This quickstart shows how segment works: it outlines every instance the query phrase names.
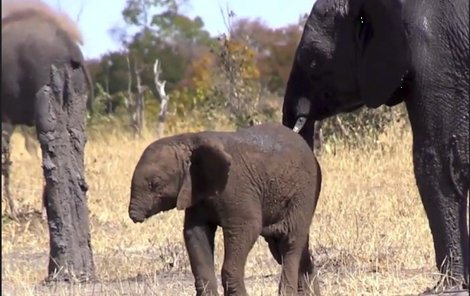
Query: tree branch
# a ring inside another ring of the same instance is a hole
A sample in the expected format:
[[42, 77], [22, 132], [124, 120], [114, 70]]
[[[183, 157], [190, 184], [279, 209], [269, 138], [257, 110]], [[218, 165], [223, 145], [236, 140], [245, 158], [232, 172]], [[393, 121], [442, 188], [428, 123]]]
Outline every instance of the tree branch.
[[162, 72], [158, 58], [157, 60], [156, 58], [153, 69], [154, 73], [154, 80], [156, 88], [161, 100], [161, 106], [158, 121], [158, 126], [157, 128], [158, 132], [158, 136], [161, 137], [163, 136], [165, 119], [166, 119], [166, 115], [168, 107], [169, 96], [166, 94], [165, 89], [166, 81], [160, 79], [160, 75]]
[[79, 11], [77, 14], [76, 19], [76, 20], [77, 25], [80, 21], [80, 18], [83, 12], [84, 8], [85, 4], [84, 6], [84, 1], [79, 2], [81, 3]]

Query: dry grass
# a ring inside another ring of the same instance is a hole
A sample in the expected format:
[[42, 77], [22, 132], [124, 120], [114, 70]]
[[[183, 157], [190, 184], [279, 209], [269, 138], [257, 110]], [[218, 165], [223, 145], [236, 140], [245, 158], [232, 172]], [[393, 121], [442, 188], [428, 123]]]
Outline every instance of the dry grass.
[[[311, 248], [320, 271], [322, 295], [400, 295], [417, 294], [435, 283], [436, 279], [431, 235], [414, 181], [411, 158], [411, 136], [409, 131], [399, 132], [401, 127], [395, 126], [382, 135], [380, 148], [367, 151], [331, 147], [320, 159], [324, 177], [321, 196], [311, 230]], [[149, 136], [137, 141], [118, 134], [112, 134], [100, 139], [93, 137], [86, 146], [86, 175], [89, 186], [89, 203], [93, 248], [96, 266], [101, 283], [87, 286], [56, 286], [49, 288], [36, 285], [47, 275], [48, 235], [46, 224], [39, 216], [32, 214], [21, 224], [2, 218], [2, 293], [12, 295], [194, 295], [193, 281], [182, 237], [182, 212], [174, 210], [154, 217], [143, 224], [133, 224], [127, 214], [130, 182], [135, 165], [143, 150], [153, 139]], [[23, 138], [15, 133], [14, 138], [12, 191], [25, 211], [40, 210], [43, 179], [39, 159], [29, 156], [23, 147]], [[261, 237], [250, 254], [246, 268], [247, 285], [250, 295], [276, 295], [278, 277], [280, 269], [270, 255], [266, 244]], [[223, 251], [220, 231], [217, 231], [216, 268], [220, 270]]]

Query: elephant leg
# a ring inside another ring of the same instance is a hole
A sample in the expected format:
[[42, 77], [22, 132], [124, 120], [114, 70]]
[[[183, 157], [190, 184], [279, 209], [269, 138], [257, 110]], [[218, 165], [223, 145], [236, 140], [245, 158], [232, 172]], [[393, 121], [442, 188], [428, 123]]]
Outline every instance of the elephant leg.
[[24, 126], [22, 126], [21, 129], [22, 133], [24, 137], [25, 143], [25, 147], [29, 155], [33, 156], [34, 158], [38, 158], [37, 152], [37, 148], [34, 140], [32, 136]]
[[11, 160], [11, 147], [10, 142], [12, 133], [14, 129], [13, 125], [6, 123], [2, 123], [2, 174], [4, 179], [4, 183], [5, 195], [8, 205], [9, 209], [9, 214], [13, 220], [17, 220], [18, 212], [16, 202], [11, 196], [10, 185]]
[[185, 243], [189, 258], [191, 269], [195, 279], [196, 296], [214, 296], [218, 295], [217, 288], [217, 281], [215, 276], [214, 263], [214, 238], [217, 225], [196, 224], [187, 217], [191, 215], [185, 215], [184, 237]]
[[279, 244], [279, 248], [281, 253], [282, 259], [282, 269], [280, 282], [279, 287], [279, 295], [297, 295], [298, 291], [299, 281], [299, 271], [301, 270], [301, 266], [300, 262], [303, 255], [305, 245], [308, 241], [308, 234], [299, 235], [289, 234], [290, 238], [287, 237], [280, 240]]
[[298, 291], [299, 295], [313, 295], [320, 296], [319, 285], [315, 272], [314, 265], [312, 261], [309, 250], [309, 244], [308, 239], [303, 249], [302, 254], [300, 261], [299, 273], [298, 284]]
[[282, 259], [281, 254], [279, 248], [279, 240], [273, 237], [267, 237], [265, 239], [268, 244], [268, 246], [270, 251], [277, 263], [281, 265], [282, 263]]
[[417, 184], [428, 219], [433, 238], [437, 267], [442, 274], [441, 282], [435, 287], [446, 289], [468, 287], [469, 273], [469, 238], [466, 219], [468, 191], [469, 187], [468, 139], [451, 136], [450, 139], [446, 139], [444, 143], [438, 141], [415, 139], [413, 145], [413, 154], [415, 175]]
[[224, 290], [224, 295], [248, 296], [244, 282], [244, 270], [248, 255], [260, 233], [261, 233], [261, 223], [257, 226], [258, 223], [246, 223], [242, 225], [228, 227], [224, 227], [223, 231], [224, 237], [224, 259], [222, 269], [222, 283]]
[[[319, 285], [314, 271], [314, 266], [311, 260], [310, 253], [308, 247], [308, 239], [302, 251], [299, 267], [298, 278], [298, 295], [320, 295], [319, 289]], [[277, 262], [278, 264], [282, 265], [282, 258], [280, 249], [282, 241], [277, 238], [269, 237], [265, 239], [268, 244], [271, 253]]]

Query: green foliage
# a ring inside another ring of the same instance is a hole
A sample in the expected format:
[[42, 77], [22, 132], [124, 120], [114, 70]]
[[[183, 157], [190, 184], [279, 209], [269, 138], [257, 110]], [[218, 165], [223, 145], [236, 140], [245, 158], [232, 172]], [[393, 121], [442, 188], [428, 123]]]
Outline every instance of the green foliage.
[[154, 82], [153, 65], [156, 59], [160, 61], [163, 71], [161, 79], [166, 80], [167, 82], [167, 90], [170, 91], [174, 88], [183, 75], [188, 61], [188, 57], [183, 55], [171, 45], [166, 43], [158, 37], [151, 31], [145, 28], [143, 31], [136, 34], [130, 42], [128, 47], [130, 59], [132, 64], [132, 68], [136, 67], [142, 70], [140, 74], [142, 80], [142, 84], [150, 87], [154, 87]]
[[257, 119], [254, 118], [258, 115], [258, 107], [261, 94], [261, 85], [259, 79], [259, 72], [256, 65], [255, 52], [241, 39], [229, 39], [225, 35], [221, 36], [219, 46], [213, 48], [216, 68], [213, 79], [213, 85], [211, 90], [211, 94], [205, 102], [209, 118], [215, 116], [219, 113], [223, 113], [234, 122], [236, 126], [244, 126]]
[[91, 64], [91, 73], [93, 77], [94, 82], [100, 84], [104, 89], [107, 93], [112, 94], [122, 91], [127, 91], [128, 81], [128, 69], [126, 58], [126, 54], [123, 52], [112, 52], [102, 56], [102, 58], [98, 61], [92, 61], [89, 65]]
[[[191, 128], [214, 129], [223, 126], [243, 126], [266, 121], [281, 122], [282, 98], [290, 72], [292, 61], [307, 15], [300, 17], [298, 23], [276, 29], [270, 28], [258, 20], [241, 19], [235, 20], [229, 15], [229, 34], [212, 38], [204, 28], [204, 23], [200, 17], [191, 18], [181, 13], [181, 6], [186, 4], [187, 0], [127, 0], [122, 15], [127, 24], [135, 29], [132, 34], [121, 34], [120, 39], [126, 50], [106, 54], [100, 59], [87, 62], [96, 85], [96, 114], [88, 121], [92, 130], [104, 126], [109, 129], [131, 132], [128, 109], [125, 104], [130, 80], [132, 93], [136, 93], [136, 71], [138, 71], [142, 84], [151, 90], [145, 92], [144, 99], [147, 128], [155, 128], [160, 106], [154, 84], [153, 64], [158, 58], [162, 69], [161, 79], [166, 81], [166, 92], [170, 97], [167, 121], [168, 129], [181, 128], [183, 122], [192, 122]], [[407, 122], [405, 108], [401, 105], [392, 109], [384, 107], [373, 110], [364, 108], [360, 110], [325, 120], [322, 125], [324, 138], [327, 144], [342, 143], [353, 146], [369, 145], [378, 141], [385, 128], [395, 121]]]
[[352, 147], [360, 147], [378, 144], [380, 135], [390, 126], [400, 122], [405, 126], [409, 124], [404, 104], [401, 104], [395, 107], [382, 106], [376, 109], [362, 108], [350, 113], [340, 114], [334, 117], [327, 119], [322, 122], [322, 130], [325, 143], [342, 143]]
[[[130, 34], [120, 34], [119, 38], [126, 50], [107, 54], [97, 61], [90, 61], [89, 65], [95, 82], [101, 85], [111, 98], [115, 98], [119, 94], [128, 93], [129, 83], [131, 92], [136, 94], [136, 71], [138, 71], [141, 80], [141, 84], [154, 90], [154, 81], [153, 64], [157, 58], [163, 70], [160, 79], [165, 80], [167, 93], [180, 91], [178, 84], [183, 80], [191, 61], [213, 42], [208, 32], [203, 29], [204, 25], [200, 17], [190, 18], [179, 13], [178, 10], [180, 6], [185, 4], [185, 0], [128, 0], [122, 13], [124, 21], [131, 27], [137, 27], [137, 32]], [[115, 108], [120, 106], [121, 102], [117, 102], [108, 104], [114, 108], [102, 108], [100, 112], [116, 112]], [[158, 101], [152, 96], [145, 99], [152, 104]], [[183, 100], [183, 104], [189, 103], [189, 100]]]
[[148, 26], [151, 19], [150, 12], [151, 14], [151, 10], [158, 9], [168, 9], [168, 11], [176, 11], [178, 7], [186, 1], [168, 0], [127, 0], [125, 7], [122, 12], [122, 15], [125, 22], [130, 25], [141, 26]]
[[186, 16], [177, 13], [177, 12], [169, 10], [160, 14], [154, 15], [151, 24], [157, 27], [158, 35], [165, 38], [170, 38], [175, 41], [181, 41], [179, 42], [189, 41], [194, 44], [205, 45], [212, 43], [209, 33], [203, 29], [204, 23], [200, 17], [196, 17], [192, 19]]
[[292, 59], [301, 36], [301, 28], [297, 23], [276, 29], [269, 28], [258, 20], [240, 19], [234, 25], [232, 36], [239, 38], [245, 38], [248, 44], [256, 53], [257, 67], [259, 67], [261, 83], [271, 92], [282, 95], [285, 88], [292, 64]]

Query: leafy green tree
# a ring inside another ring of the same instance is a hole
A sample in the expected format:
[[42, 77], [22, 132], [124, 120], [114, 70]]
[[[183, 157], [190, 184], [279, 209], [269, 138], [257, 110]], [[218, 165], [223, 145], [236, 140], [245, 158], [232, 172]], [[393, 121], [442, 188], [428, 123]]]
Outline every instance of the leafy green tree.
[[188, 0], [128, 0], [122, 13], [126, 23], [132, 26], [138, 26], [140, 30], [122, 43], [126, 44], [134, 66], [138, 67], [142, 69], [141, 76], [143, 84], [153, 87], [153, 64], [157, 58], [160, 60], [163, 71], [161, 78], [167, 81], [167, 91], [173, 90], [175, 86], [182, 78], [190, 61], [202, 51], [202, 47], [208, 46], [211, 41], [209, 33], [203, 29], [204, 24], [199, 16], [192, 19], [179, 13], [179, 8], [185, 5]]
[[261, 82], [269, 91], [280, 95], [284, 92], [295, 52], [302, 33], [302, 28], [298, 23], [275, 29], [269, 28], [259, 20], [239, 19], [233, 25], [233, 35], [239, 38], [243, 37], [248, 39], [248, 44], [256, 51], [258, 67], [260, 71]]

